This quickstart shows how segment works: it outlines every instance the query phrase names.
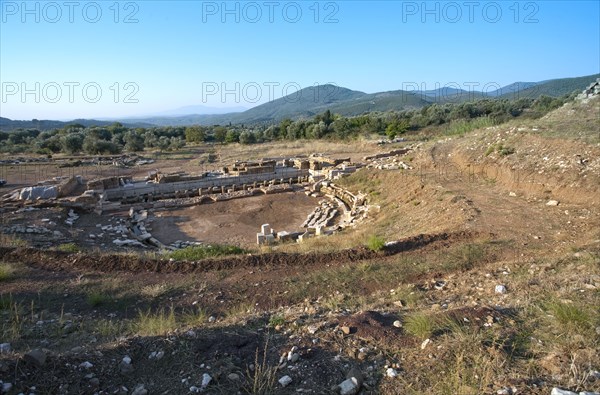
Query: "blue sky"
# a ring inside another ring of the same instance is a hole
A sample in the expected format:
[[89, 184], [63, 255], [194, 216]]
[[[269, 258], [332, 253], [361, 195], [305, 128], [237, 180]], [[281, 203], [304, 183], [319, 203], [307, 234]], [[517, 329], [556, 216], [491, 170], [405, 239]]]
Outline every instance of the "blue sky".
[[419, 1], [258, 1], [254, 2], [150, 1], [50, 1], [28, 2], [0, 0], [0, 116], [15, 119], [60, 119], [133, 116], [158, 113], [189, 105], [216, 107], [250, 107], [315, 84], [329, 83], [369, 93], [419, 86], [427, 90], [450, 85], [464, 87], [502, 86], [517, 81], [535, 81], [600, 73], [600, 10], [598, 1], [496, 1], [423, 2]]

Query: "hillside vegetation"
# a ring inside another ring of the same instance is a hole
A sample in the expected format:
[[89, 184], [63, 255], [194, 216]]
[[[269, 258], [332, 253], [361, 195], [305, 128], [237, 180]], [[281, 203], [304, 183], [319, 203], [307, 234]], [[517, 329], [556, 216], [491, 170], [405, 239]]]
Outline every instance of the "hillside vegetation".
[[[566, 78], [537, 82], [517, 82], [493, 91], [483, 92], [475, 90], [471, 92], [456, 88], [454, 83], [434, 90], [399, 90], [369, 94], [330, 84], [313, 86], [296, 91], [288, 89], [291, 93], [283, 97], [257, 106], [243, 112], [204, 115], [192, 114], [177, 116], [159, 116], [118, 120], [129, 128], [172, 127], [199, 125], [205, 126], [224, 125], [235, 125], [268, 126], [289, 118], [294, 120], [313, 117], [328, 110], [346, 117], [360, 116], [368, 112], [376, 112], [399, 111], [424, 108], [436, 104], [452, 103], [456, 104], [472, 101], [491, 99], [499, 99], [516, 100], [524, 98], [529, 99], [538, 99], [541, 95], [556, 98], [570, 94], [575, 91], [579, 92], [598, 78], [600, 74], [572, 78]], [[41, 131], [64, 128], [71, 124], [80, 124], [84, 126], [107, 126], [116, 121], [77, 120], [66, 122], [41, 120], [23, 121], [15, 121], [5, 118], [0, 118], [0, 131], [9, 131], [19, 129], [37, 129]], [[264, 86], [263, 93], [267, 94], [268, 89]]]

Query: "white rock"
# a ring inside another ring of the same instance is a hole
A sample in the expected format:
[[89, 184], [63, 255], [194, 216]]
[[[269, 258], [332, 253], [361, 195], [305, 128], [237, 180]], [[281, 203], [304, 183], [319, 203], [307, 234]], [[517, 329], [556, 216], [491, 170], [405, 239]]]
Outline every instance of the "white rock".
[[496, 285], [495, 288], [495, 293], [500, 294], [505, 294], [507, 291], [506, 287], [503, 285]]
[[132, 360], [129, 356], [125, 356], [122, 360], [125, 364], [131, 364]]
[[189, 392], [194, 393], [199, 393], [200, 391], [200, 389], [199, 388], [195, 386], [191, 386], [190, 388], [189, 386]]
[[7, 393], [11, 390], [13, 386], [12, 383], [6, 382], [7, 383], [2, 383], [2, 393]]
[[550, 200], [545, 204], [548, 206], [557, 206], [559, 205], [559, 201], [555, 200]]
[[201, 386], [202, 388], [206, 388], [212, 380], [212, 378], [209, 374], [205, 373], [204, 373], [202, 377], [202, 382]]
[[7, 353], [11, 351], [11, 347], [10, 343], [1, 343], [0, 346], [0, 354], [5, 353]]
[[509, 195], [511, 197], [516, 197], [517, 196], [515, 192], [510, 192]]
[[292, 378], [290, 376], [286, 375], [285, 375], [278, 380], [279, 384], [281, 384], [282, 387], [286, 387], [288, 385], [292, 382]]
[[402, 325], [401, 321], [397, 320], [395, 322], [394, 320], [393, 326], [399, 328], [403, 327], [402, 326]]
[[144, 384], [138, 384], [135, 388], [131, 394], [132, 395], [146, 395], [148, 394], [148, 390], [146, 389], [145, 388]]
[[340, 395], [353, 395], [357, 394], [359, 390], [358, 383], [357, 379], [353, 377], [348, 379], [347, 379], [342, 382], [338, 386], [340, 389]]
[[162, 351], [154, 351], [149, 355], [148, 359], [153, 360], [159, 360], [164, 356], [164, 352]]
[[78, 366], [82, 368], [88, 369], [93, 367], [93, 364], [88, 361], [86, 361], [82, 363]]
[[554, 387], [551, 392], [551, 395], [577, 395], [577, 393], [571, 391], [565, 390], [560, 389], [556, 387]]
[[578, 394], [580, 395], [600, 395], [600, 393], [596, 392], [593, 392], [583, 391]]
[[[386, 371], [386, 376], [392, 378], [398, 377], [397, 376], [398, 374], [396, 370], [392, 368], [388, 368]], [[429, 340], [428, 338], [427, 340]]]
[[427, 339], [426, 339], [422, 342], [421, 347], [422, 350], [426, 348], [431, 341], [429, 338]]

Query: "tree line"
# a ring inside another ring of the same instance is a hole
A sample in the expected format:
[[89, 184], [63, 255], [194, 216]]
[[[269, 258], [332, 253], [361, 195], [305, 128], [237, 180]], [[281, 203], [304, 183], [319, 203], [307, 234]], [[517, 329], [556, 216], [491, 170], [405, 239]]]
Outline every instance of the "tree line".
[[0, 132], [0, 152], [15, 153], [27, 152], [48, 155], [59, 153], [74, 154], [80, 153], [93, 154], [117, 154], [123, 152], [139, 152], [146, 149], [163, 151], [178, 150], [189, 144], [204, 143], [228, 144], [233, 143], [250, 144], [281, 140], [316, 139], [344, 140], [375, 135], [391, 139], [409, 132], [458, 124], [465, 125], [474, 120], [484, 119], [491, 124], [499, 124], [516, 117], [539, 117], [573, 99], [577, 92], [558, 98], [542, 96], [536, 99], [524, 98], [516, 100], [496, 100], [490, 99], [461, 103], [433, 104], [423, 108], [398, 111], [368, 113], [356, 116], [343, 116], [327, 111], [309, 118], [295, 120], [285, 119], [277, 123], [262, 125], [226, 125], [174, 127], [130, 128], [117, 122], [109, 126], [97, 126], [85, 127], [79, 124], [70, 124], [62, 128], [43, 131], [32, 129]]

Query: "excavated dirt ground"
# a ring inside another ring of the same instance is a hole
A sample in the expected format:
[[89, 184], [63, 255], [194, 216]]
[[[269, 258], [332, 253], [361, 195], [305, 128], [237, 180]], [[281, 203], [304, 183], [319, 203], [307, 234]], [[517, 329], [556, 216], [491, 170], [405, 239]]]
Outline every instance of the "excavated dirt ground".
[[246, 198], [200, 205], [182, 209], [163, 211], [155, 213], [152, 225], [152, 235], [165, 244], [169, 244], [179, 240], [199, 241], [205, 243], [212, 243], [236, 245], [247, 247], [256, 245], [256, 233], [260, 232], [260, 225], [269, 223], [276, 232], [281, 231], [295, 232], [302, 230], [301, 225], [318, 204], [319, 200], [308, 196], [302, 192], [267, 195], [263, 195]]

